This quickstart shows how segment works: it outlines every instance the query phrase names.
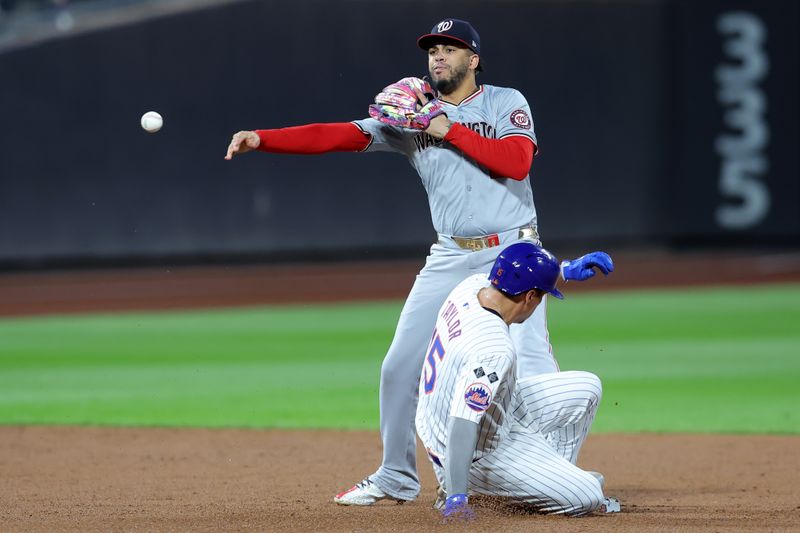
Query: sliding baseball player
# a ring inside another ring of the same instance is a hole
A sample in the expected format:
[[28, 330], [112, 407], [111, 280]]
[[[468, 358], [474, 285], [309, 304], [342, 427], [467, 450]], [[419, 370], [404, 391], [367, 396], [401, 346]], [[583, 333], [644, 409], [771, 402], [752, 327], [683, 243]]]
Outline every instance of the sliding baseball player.
[[[440, 510], [446, 519], [471, 518], [473, 513], [468, 503], [469, 493], [504, 497], [527, 503], [542, 513], [578, 516], [596, 511], [619, 512], [619, 502], [603, 495], [602, 476], [581, 470], [574, 463], [591, 426], [602, 395], [600, 379], [592, 373], [574, 371], [549, 373], [518, 380], [516, 369], [516, 350], [508, 328], [529, 319], [546, 295], [563, 298], [556, 286], [560, 276], [560, 265], [550, 253], [535, 244], [522, 242], [506, 247], [495, 262], [488, 278], [485, 274], [474, 275], [461, 282], [448, 296], [438, 312], [436, 324], [425, 358], [420, 380], [416, 427], [446, 498]], [[570, 439], [556, 443], [548, 438], [558, 429], [566, 429]], [[610, 258], [601, 251], [594, 254], [610, 264]]]

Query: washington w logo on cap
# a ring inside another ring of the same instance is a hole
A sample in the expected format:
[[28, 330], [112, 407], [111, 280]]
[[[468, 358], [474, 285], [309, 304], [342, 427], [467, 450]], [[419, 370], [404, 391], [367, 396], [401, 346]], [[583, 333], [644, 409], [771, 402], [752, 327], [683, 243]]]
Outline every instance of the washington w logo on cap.
[[453, 21], [451, 20], [447, 20], [441, 22], [437, 24], [437, 32], [443, 32], [447, 31], [451, 29], [453, 25]]
[[[468, 21], [453, 18], [442, 20], [434, 25], [429, 33], [423, 35], [418, 38], [417, 43], [419, 47], [427, 52], [431, 47], [449, 40], [454, 41], [470, 49], [477, 55], [481, 55], [481, 42], [480, 37], [477, 32]], [[478, 71], [483, 71], [483, 63], [481, 60], [475, 69]]]

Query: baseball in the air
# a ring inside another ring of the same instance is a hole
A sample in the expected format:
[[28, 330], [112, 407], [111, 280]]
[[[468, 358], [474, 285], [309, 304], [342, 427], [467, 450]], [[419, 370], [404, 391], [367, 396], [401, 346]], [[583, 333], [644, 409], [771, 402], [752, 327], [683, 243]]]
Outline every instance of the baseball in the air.
[[150, 133], [154, 133], [159, 131], [163, 125], [163, 119], [161, 115], [157, 112], [153, 111], [149, 111], [141, 117], [141, 125], [143, 129]]

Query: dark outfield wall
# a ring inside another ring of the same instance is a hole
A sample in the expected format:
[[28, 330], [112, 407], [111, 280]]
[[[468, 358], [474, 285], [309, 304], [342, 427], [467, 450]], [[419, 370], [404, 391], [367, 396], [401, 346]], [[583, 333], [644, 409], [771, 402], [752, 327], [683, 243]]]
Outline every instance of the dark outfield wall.
[[677, 242], [706, 238], [734, 242], [743, 240], [797, 243], [800, 235], [800, 170], [798, 166], [798, 76], [799, 56], [798, 25], [800, 18], [799, 2], [765, 1], [739, 1], [695, 2], [687, 0], [676, 4], [672, 30], [674, 78], [668, 83], [675, 92], [671, 125], [674, 136], [670, 149], [676, 156], [671, 162], [669, 177], [663, 184], [671, 193], [669, 203], [683, 207], [681, 211], [666, 210], [665, 214], [671, 218], [670, 233]]
[[[238, 130], [361, 118], [376, 91], [397, 77], [425, 74], [425, 55], [415, 47], [416, 37], [442, 18], [454, 16], [472, 20], [481, 32], [487, 83], [519, 88], [531, 103], [541, 148], [531, 175], [545, 242], [680, 242], [701, 239], [796, 239], [800, 232], [797, 155], [797, 6], [779, 2], [461, 2], [456, 9], [439, 2], [352, 1], [246, 2], [64, 39], [0, 55], [0, 263], [219, 254], [260, 254], [346, 251], [354, 255], [423, 248], [434, 239], [426, 198], [417, 176], [401, 156], [390, 154], [338, 154], [310, 157], [251, 154], [227, 163], [222, 159], [231, 134]], [[159, 134], [148, 135], [137, 126], [140, 115], [150, 109], [163, 113], [167, 124]]]

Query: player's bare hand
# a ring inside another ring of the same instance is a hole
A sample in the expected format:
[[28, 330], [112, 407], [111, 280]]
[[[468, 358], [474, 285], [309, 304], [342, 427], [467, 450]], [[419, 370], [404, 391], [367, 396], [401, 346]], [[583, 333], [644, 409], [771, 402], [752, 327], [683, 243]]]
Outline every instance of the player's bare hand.
[[439, 139], [443, 139], [448, 132], [452, 124], [446, 115], [439, 115], [431, 120], [429, 126], [425, 131], [433, 137]]
[[256, 132], [252, 131], [241, 131], [233, 135], [232, 139], [228, 147], [227, 153], [225, 157], [226, 160], [231, 160], [233, 156], [248, 152], [257, 149], [260, 144], [260, 138]]

